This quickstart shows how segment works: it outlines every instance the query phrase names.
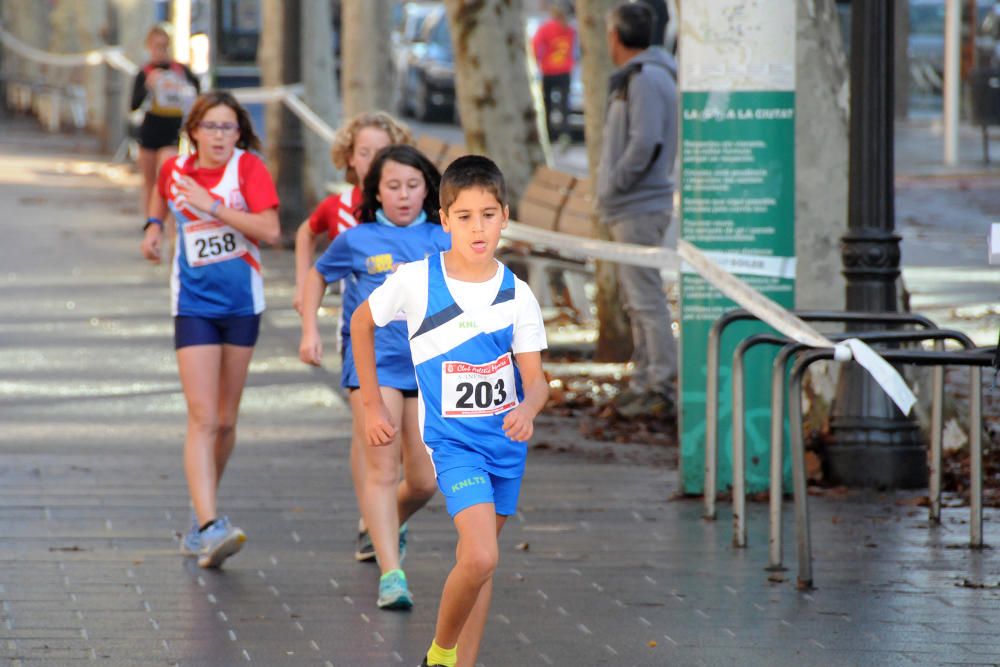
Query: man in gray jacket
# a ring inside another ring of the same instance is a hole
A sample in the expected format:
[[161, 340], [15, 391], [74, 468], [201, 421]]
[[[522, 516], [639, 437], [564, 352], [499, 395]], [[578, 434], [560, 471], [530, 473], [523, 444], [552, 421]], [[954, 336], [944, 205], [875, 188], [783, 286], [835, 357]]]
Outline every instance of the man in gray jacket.
[[[597, 187], [598, 210], [614, 241], [662, 247], [671, 218], [673, 190], [672, 172], [677, 148], [677, 113], [676, 62], [665, 49], [650, 47], [654, 18], [648, 6], [640, 2], [622, 2], [610, 12], [608, 23], [608, 47], [617, 70], [611, 75]], [[671, 329], [671, 317], [659, 270], [619, 265], [619, 278], [631, 321], [634, 344], [634, 372], [628, 389], [615, 404], [620, 414], [627, 417], [643, 415], [672, 415], [675, 411], [675, 388], [677, 372], [677, 347]]]

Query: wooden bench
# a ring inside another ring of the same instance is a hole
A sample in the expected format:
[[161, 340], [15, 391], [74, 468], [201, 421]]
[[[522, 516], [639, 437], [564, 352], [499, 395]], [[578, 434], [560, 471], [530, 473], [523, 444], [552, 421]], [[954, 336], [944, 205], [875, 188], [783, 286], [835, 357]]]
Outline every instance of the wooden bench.
[[415, 141], [415, 147], [425, 155], [435, 166], [439, 165], [448, 149], [449, 145], [441, 139], [426, 135], [422, 135]]
[[[592, 214], [590, 179], [578, 179], [572, 175], [545, 167], [538, 167], [518, 204], [517, 222], [548, 230], [587, 236], [592, 236], [591, 218]], [[563, 293], [581, 321], [592, 321], [591, 302], [586, 295], [586, 283], [592, 279], [593, 269], [587, 263], [560, 257], [557, 248], [541, 248], [515, 242], [510, 248], [507, 261], [524, 266], [527, 281], [542, 307], [552, 306], [558, 293]]]
[[449, 144], [437, 163], [435, 164], [442, 173], [455, 159], [470, 154], [465, 144]]

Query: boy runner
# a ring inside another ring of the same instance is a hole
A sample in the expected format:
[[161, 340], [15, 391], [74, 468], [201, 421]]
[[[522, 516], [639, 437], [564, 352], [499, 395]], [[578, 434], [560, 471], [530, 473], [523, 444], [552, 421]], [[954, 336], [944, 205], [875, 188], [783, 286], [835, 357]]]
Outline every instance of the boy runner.
[[383, 446], [392, 441], [398, 426], [392, 422], [380, 395], [375, 367], [374, 330], [391, 322], [399, 313], [405, 316], [419, 391], [421, 432], [434, 465], [436, 477], [458, 532], [457, 562], [444, 584], [434, 639], [422, 665], [448, 667], [475, 664], [492, 594], [492, 577], [498, 561], [498, 535], [509, 515], [515, 514], [533, 420], [548, 399], [548, 385], [542, 371], [540, 351], [547, 346], [539, 305], [527, 285], [493, 257], [509, 216], [505, 183], [498, 167], [484, 156], [466, 156], [453, 162], [442, 176], [440, 194], [442, 228], [451, 234], [450, 250], [401, 266], [357, 308], [350, 325], [365, 414], [365, 431], [369, 446]]

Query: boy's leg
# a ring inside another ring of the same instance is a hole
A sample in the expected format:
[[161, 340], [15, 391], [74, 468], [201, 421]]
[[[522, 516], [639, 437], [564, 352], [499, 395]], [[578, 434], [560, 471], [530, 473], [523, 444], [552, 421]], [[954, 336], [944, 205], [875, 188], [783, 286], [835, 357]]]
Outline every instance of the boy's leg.
[[459, 536], [456, 553], [457, 561], [444, 584], [435, 633], [435, 641], [441, 648], [450, 649], [455, 647], [485, 584], [490, 581], [498, 561], [497, 518], [493, 503], [480, 503], [466, 508], [455, 515], [454, 520]]
[[401, 434], [402, 440], [403, 480], [398, 484], [397, 493], [398, 521], [401, 525], [427, 503], [437, 490], [437, 486], [433, 464], [423, 442], [419, 427], [418, 398], [406, 398], [404, 402]]
[[[399, 522], [396, 494], [399, 477], [400, 438], [398, 434], [390, 445], [378, 447], [364, 445], [364, 484], [362, 513], [374, 546], [382, 574], [399, 568], [398, 538]], [[395, 424], [400, 424], [403, 412], [403, 396], [398, 390], [381, 387], [382, 396]], [[352, 407], [356, 420], [363, 420], [363, 409], [360, 398], [360, 392], [352, 392], [351, 399]]]
[[[459, 646], [457, 667], [474, 667], [477, 659], [488, 616], [492, 596], [493, 584], [492, 576], [482, 587], [460, 634], [458, 641]], [[506, 516], [496, 515], [496, 534], [498, 538], [507, 518]]]

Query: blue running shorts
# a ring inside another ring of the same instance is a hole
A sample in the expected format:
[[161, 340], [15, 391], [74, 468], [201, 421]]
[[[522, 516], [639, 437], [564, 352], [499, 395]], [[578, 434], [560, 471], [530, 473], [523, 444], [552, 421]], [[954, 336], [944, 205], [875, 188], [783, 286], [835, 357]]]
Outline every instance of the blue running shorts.
[[231, 345], [253, 347], [256, 343], [258, 338], [260, 319], [259, 315], [219, 318], [208, 318], [188, 316], [175, 316], [175, 349], [197, 345]]
[[436, 477], [439, 488], [446, 499], [447, 510], [452, 518], [470, 506], [482, 503], [494, 503], [495, 513], [502, 516], [509, 516], [516, 513], [519, 494], [522, 478], [505, 478], [494, 475], [478, 467], [458, 467], [444, 471]]

